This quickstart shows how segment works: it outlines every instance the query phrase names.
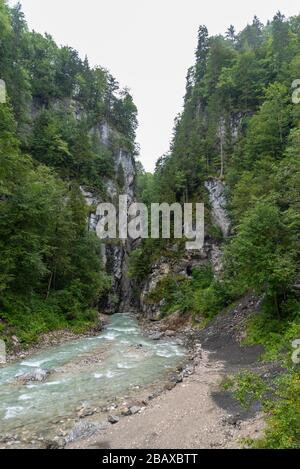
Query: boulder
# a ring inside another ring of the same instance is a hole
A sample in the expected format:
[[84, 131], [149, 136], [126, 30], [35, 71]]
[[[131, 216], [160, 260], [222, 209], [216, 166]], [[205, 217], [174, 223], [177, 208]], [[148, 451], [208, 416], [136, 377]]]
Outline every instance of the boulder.
[[114, 424], [118, 423], [120, 419], [119, 418], [118, 416], [114, 415], [109, 415], [108, 418], [108, 422], [112, 424]]
[[100, 430], [101, 430], [105, 429], [107, 425], [106, 422], [98, 424], [95, 424], [89, 421], [82, 421], [78, 423], [74, 426], [74, 427], [68, 434], [65, 439], [66, 443], [69, 443], [79, 439], [92, 436], [95, 433]]
[[29, 382], [41, 382], [45, 381], [50, 374], [50, 372], [51, 371], [38, 368], [34, 370], [17, 376], [16, 375], [16, 380], [21, 383], [25, 384]]
[[150, 334], [149, 338], [152, 340], [160, 340], [164, 335], [164, 333], [162, 332], [155, 332], [151, 334]]
[[137, 406], [133, 406], [128, 410], [130, 410], [130, 414], [133, 415], [134, 415], [140, 412], [141, 408], [142, 407]]

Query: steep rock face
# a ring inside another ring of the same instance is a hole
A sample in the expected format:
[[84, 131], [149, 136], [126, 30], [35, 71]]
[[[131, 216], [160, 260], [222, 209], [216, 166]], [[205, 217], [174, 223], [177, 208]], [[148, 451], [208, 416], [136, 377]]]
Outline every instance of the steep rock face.
[[[226, 188], [223, 182], [217, 179], [212, 178], [205, 183], [205, 186], [207, 190], [209, 195], [209, 199], [211, 206], [211, 218], [213, 222], [221, 231], [225, 240], [230, 234], [231, 228], [231, 224], [227, 209], [226, 208], [227, 202], [225, 192], [226, 192]], [[221, 273], [223, 267], [222, 264], [222, 256], [223, 258], [222, 246], [212, 240], [211, 245], [211, 261], [216, 277]]]
[[[114, 173], [113, 178], [106, 178], [104, 181], [106, 196], [102, 197], [96, 196], [82, 188], [87, 204], [92, 208], [89, 218], [89, 226], [91, 230], [95, 230], [99, 219], [97, 212], [97, 208], [100, 203], [109, 202], [113, 204], [117, 209], [119, 202], [119, 195], [127, 195], [128, 199], [128, 206], [134, 202], [135, 198], [134, 185], [136, 169], [133, 156], [127, 151], [119, 147], [113, 154], [114, 162]], [[123, 240], [119, 240], [104, 240], [102, 247], [102, 260], [107, 272], [112, 278], [112, 288], [105, 305], [107, 312], [113, 312], [124, 309], [130, 305], [131, 295], [131, 290], [130, 281], [127, 274], [128, 268], [129, 255], [132, 248], [131, 239]], [[111, 142], [111, 137], [115, 132], [105, 121], [95, 126], [91, 131], [98, 136], [99, 141], [105, 145], [110, 146]], [[121, 172], [122, 178], [119, 177]]]
[[[175, 260], [170, 257], [161, 257], [152, 267], [151, 272], [143, 285], [140, 300], [140, 306], [143, 314], [151, 320], [157, 320], [160, 315], [160, 311], [163, 304], [163, 300], [160, 304], [147, 303], [147, 297], [156, 287], [161, 280], [169, 275], [180, 275], [188, 277], [194, 268], [200, 267], [210, 263], [217, 278], [222, 271], [222, 243], [214, 239], [210, 236], [206, 234], [204, 246], [201, 250], [184, 251], [180, 259]], [[225, 187], [223, 183], [216, 179], [211, 179], [204, 184], [208, 192], [211, 206], [211, 217], [213, 224], [221, 229], [224, 239], [230, 235], [230, 221], [226, 207]], [[176, 244], [172, 249], [176, 251]]]
[[[174, 259], [171, 257], [162, 257], [155, 263], [152, 266], [150, 274], [147, 278], [143, 285], [140, 297], [140, 307], [144, 315], [149, 319], [154, 321], [159, 319], [159, 318], [164, 301], [157, 303], [149, 303], [147, 300], [148, 295], [153, 292], [161, 280], [170, 275], [188, 277], [190, 276], [193, 268], [205, 265], [209, 261], [210, 253], [210, 247], [207, 243], [201, 251], [185, 251], [179, 259]], [[176, 243], [169, 251], [176, 249]]]
[[214, 223], [221, 229], [222, 233], [225, 238], [230, 234], [230, 222], [226, 208], [227, 201], [225, 195], [225, 186], [220, 180], [216, 179], [210, 179], [204, 184], [209, 194], [209, 198], [211, 206], [211, 216]]

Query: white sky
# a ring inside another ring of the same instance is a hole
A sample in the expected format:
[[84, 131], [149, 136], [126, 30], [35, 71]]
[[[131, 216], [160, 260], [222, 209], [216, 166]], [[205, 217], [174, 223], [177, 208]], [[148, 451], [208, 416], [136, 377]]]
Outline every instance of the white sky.
[[[146, 170], [153, 171], [156, 159], [168, 150], [175, 116], [181, 111], [185, 87], [185, 78], [188, 67], [194, 64], [194, 52], [196, 45], [198, 25], [206, 23], [210, 34], [224, 33], [230, 24], [234, 24], [237, 30], [242, 29], [256, 15], [264, 22], [272, 18], [278, 9], [287, 16], [298, 14], [300, 10], [299, 0], [243, 0], [99, 0], [20, 0], [30, 28], [42, 33], [49, 32], [59, 45], [68, 45], [77, 49], [82, 57], [87, 53], [91, 65], [100, 65], [110, 70], [121, 85], [129, 87], [139, 111], [139, 125], [137, 139], [141, 146], [141, 160]], [[17, 2], [10, 0], [10, 5]]]

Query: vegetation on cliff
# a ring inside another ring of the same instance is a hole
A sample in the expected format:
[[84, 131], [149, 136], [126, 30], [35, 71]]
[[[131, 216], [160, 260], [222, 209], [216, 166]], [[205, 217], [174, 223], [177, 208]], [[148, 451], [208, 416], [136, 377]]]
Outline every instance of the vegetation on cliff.
[[[223, 244], [224, 250], [223, 273], [211, 282], [199, 284], [199, 272], [195, 271], [190, 278], [179, 279], [172, 275], [163, 279], [148, 296], [148, 301], [164, 301], [162, 314], [171, 313], [175, 310], [192, 313], [196, 319], [209, 318], [251, 290], [264, 297], [264, 305], [261, 313], [249, 324], [249, 341], [265, 344], [268, 357], [284, 359], [291, 370], [290, 378], [286, 380], [289, 390], [282, 394], [282, 403], [273, 407], [272, 425], [264, 444], [272, 447], [279, 446], [294, 447], [300, 445], [300, 428], [294, 417], [299, 414], [299, 369], [291, 363], [292, 341], [300, 336], [300, 299], [299, 294], [300, 260], [299, 256], [300, 230], [299, 200], [300, 188], [300, 105], [296, 104], [299, 93], [292, 85], [300, 76], [300, 15], [287, 19], [279, 11], [273, 19], [264, 26], [257, 17], [238, 34], [232, 25], [224, 36], [209, 37], [206, 26], [199, 27], [195, 65], [188, 70], [183, 112], [176, 119], [170, 152], [159, 159], [153, 176], [142, 173], [139, 180], [144, 184], [139, 196], [147, 203], [151, 201], [177, 202], [208, 201], [204, 183], [210, 178], [217, 178], [225, 183], [229, 213], [232, 224], [232, 235]], [[140, 268], [145, 269], [145, 254], [150, 251], [147, 240], [132, 260], [133, 277]], [[208, 217], [206, 221], [211, 242], [220, 243], [217, 234]], [[166, 248], [166, 242], [162, 248], [151, 249], [156, 261]], [[146, 267], [151, 271], [151, 261]], [[287, 410], [288, 401], [292, 407]]]
[[[111, 283], [101, 264], [100, 243], [95, 234], [88, 231], [87, 224], [88, 209], [80, 190], [80, 186], [99, 194], [105, 194], [105, 178], [115, 178], [113, 158], [114, 152], [121, 147], [133, 154], [136, 124], [136, 109], [128, 90], [120, 90], [119, 85], [109, 72], [100, 67], [90, 68], [87, 58], [81, 60], [77, 52], [69, 47], [58, 47], [49, 35], [42, 35], [28, 30], [20, 5], [10, 9], [5, 0], [0, 0], [0, 78], [5, 81], [7, 90], [7, 102], [0, 106], [0, 334], [6, 338], [15, 333], [22, 342], [31, 342], [39, 333], [58, 327], [72, 326], [80, 329], [95, 320], [98, 300]], [[114, 130], [107, 143], [102, 141], [97, 130], [102, 124]]]

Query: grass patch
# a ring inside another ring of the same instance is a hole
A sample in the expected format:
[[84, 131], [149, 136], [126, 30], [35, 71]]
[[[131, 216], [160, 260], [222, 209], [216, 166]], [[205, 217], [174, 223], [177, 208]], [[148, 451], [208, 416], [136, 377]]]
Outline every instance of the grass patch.
[[245, 344], [262, 344], [265, 348], [264, 360], [273, 361], [278, 361], [286, 370], [284, 374], [268, 381], [253, 372], [244, 372], [228, 378], [221, 385], [224, 390], [231, 390], [234, 397], [245, 407], [249, 407], [254, 401], [260, 401], [266, 414], [267, 426], [264, 437], [258, 440], [252, 441], [247, 440], [247, 444], [255, 448], [288, 449], [300, 448], [300, 365], [292, 362], [292, 354], [295, 350], [292, 346], [293, 341], [300, 338], [299, 303], [295, 298], [286, 300], [281, 312], [282, 318], [276, 318], [267, 297], [260, 314], [251, 318], [248, 324], [247, 338]]
[[6, 342], [9, 350], [11, 343], [11, 338], [13, 335], [17, 336], [21, 343], [25, 346], [35, 342], [41, 334], [60, 329], [68, 329], [76, 333], [81, 333], [96, 324], [97, 320], [97, 310], [90, 308], [78, 310], [75, 308], [67, 314], [57, 297], [49, 297], [49, 300], [42, 301], [39, 297], [33, 295], [29, 303], [27, 297], [25, 302], [23, 298], [16, 297], [12, 300], [7, 300], [4, 307], [0, 313], [0, 338]]
[[152, 304], [163, 302], [161, 309], [163, 317], [178, 311], [190, 314], [196, 319], [200, 318], [205, 321], [211, 320], [214, 316], [230, 303], [232, 299], [224, 284], [214, 278], [213, 272], [211, 266], [205, 266], [193, 269], [191, 278], [181, 275], [168, 275], [161, 279], [154, 290], [149, 293], [145, 299], [145, 303]]
[[226, 391], [230, 390], [233, 394], [234, 398], [244, 407], [248, 409], [255, 402], [262, 399], [267, 391], [267, 387], [265, 383], [262, 378], [253, 372], [248, 371], [246, 372], [241, 372], [233, 377], [228, 377], [221, 383], [221, 388]]
[[247, 336], [245, 340], [245, 345], [260, 344], [264, 346], [265, 350], [263, 357], [264, 360], [278, 360], [278, 359], [290, 361], [290, 357], [292, 353], [292, 341], [300, 337], [300, 304], [293, 300], [288, 301], [283, 310], [284, 312], [284, 316], [281, 320], [276, 318], [267, 300], [262, 306], [260, 314], [253, 317], [249, 320], [247, 330]]

